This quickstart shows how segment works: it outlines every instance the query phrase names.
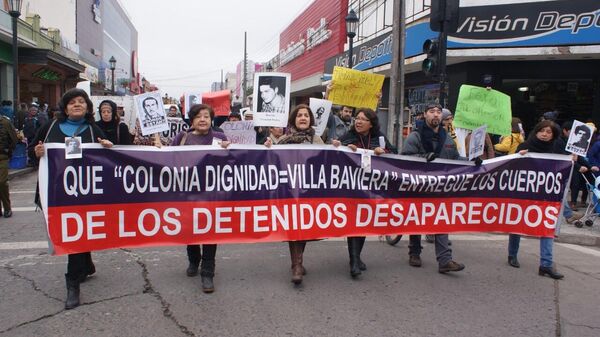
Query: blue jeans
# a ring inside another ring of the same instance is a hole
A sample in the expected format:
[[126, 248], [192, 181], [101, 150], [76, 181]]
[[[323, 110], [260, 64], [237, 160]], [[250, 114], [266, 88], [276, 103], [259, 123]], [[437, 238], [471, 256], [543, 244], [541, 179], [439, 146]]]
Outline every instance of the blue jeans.
[[563, 202], [563, 216], [566, 220], [567, 219], [573, 216], [573, 211], [569, 205], [569, 203], [567, 202]]
[[[553, 238], [541, 237], [540, 240], [540, 267], [552, 267], [553, 261]], [[511, 256], [516, 257], [518, 253], [520, 241], [520, 235], [516, 234], [510, 234], [509, 236], [508, 255]]]
[[[452, 260], [452, 251], [449, 247], [448, 242], [448, 234], [435, 234], [434, 237], [436, 258], [440, 266], [446, 265], [448, 263]], [[409, 256], [420, 256], [422, 250], [421, 241], [421, 235], [409, 235]]]

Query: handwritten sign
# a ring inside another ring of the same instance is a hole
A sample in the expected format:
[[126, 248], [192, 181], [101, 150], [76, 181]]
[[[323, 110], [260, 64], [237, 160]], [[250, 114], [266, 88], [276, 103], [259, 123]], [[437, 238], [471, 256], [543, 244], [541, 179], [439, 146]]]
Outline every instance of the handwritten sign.
[[484, 125], [487, 125], [487, 132], [491, 134], [504, 135], [510, 135], [511, 131], [511, 122], [512, 116], [510, 96], [496, 90], [467, 85], [461, 85], [454, 120], [454, 126], [460, 128], [474, 130]]
[[202, 102], [211, 106], [214, 110], [215, 116], [228, 116], [230, 112], [230, 90], [222, 90], [222, 91], [203, 93], [202, 96]]
[[375, 110], [379, 101], [378, 95], [382, 88], [385, 77], [384, 75], [373, 74], [361, 71], [335, 66], [332, 77], [333, 87], [328, 97], [334, 104], [343, 105], [353, 107], [367, 107]]
[[253, 121], [249, 120], [250, 121], [245, 121], [225, 122], [221, 124], [221, 128], [224, 132], [229, 140], [231, 142], [235, 144], [256, 144], [256, 133], [254, 129]]

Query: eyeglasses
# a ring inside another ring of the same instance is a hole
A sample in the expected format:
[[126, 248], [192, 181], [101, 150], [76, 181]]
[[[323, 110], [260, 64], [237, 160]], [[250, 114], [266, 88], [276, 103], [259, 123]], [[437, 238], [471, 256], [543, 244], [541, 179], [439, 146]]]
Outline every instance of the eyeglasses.
[[371, 121], [367, 118], [361, 117], [357, 117], [354, 119], [367, 122], [369, 122]]

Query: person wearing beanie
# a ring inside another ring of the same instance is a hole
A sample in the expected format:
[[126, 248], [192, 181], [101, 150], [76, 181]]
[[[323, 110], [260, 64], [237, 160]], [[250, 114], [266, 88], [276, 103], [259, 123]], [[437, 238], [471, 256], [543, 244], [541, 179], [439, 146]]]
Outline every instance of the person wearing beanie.
[[110, 100], [104, 100], [99, 104], [100, 120], [96, 122], [99, 127], [104, 133], [107, 139], [111, 141], [113, 144], [124, 145], [132, 145], [132, 140], [127, 125], [123, 123], [120, 123], [120, 117], [117, 111], [117, 107], [116, 103]]

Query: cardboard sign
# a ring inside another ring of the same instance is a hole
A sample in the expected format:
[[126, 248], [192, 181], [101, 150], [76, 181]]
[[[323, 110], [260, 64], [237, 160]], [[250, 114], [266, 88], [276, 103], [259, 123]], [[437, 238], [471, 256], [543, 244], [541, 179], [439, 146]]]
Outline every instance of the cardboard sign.
[[243, 121], [227, 122], [222, 123], [220, 127], [224, 132], [230, 142], [236, 144], [256, 144], [256, 133], [254, 129], [254, 125], [252, 120], [247, 121]]
[[511, 134], [511, 122], [512, 118], [511, 101], [510, 96], [496, 90], [468, 85], [461, 85], [454, 118], [453, 127], [474, 130], [484, 125], [487, 125], [487, 133], [506, 136]]
[[334, 104], [343, 105], [353, 107], [367, 107], [376, 110], [379, 99], [378, 95], [381, 91], [385, 77], [384, 75], [373, 74], [361, 71], [335, 66], [332, 79], [333, 85], [328, 97]]

